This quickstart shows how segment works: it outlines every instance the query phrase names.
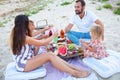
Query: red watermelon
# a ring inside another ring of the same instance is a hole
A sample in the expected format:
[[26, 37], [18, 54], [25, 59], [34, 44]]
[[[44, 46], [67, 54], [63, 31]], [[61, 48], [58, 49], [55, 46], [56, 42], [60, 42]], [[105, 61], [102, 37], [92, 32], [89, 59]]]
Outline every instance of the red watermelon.
[[58, 53], [62, 56], [66, 56], [67, 54], [67, 50], [66, 46], [60, 46], [58, 49]]

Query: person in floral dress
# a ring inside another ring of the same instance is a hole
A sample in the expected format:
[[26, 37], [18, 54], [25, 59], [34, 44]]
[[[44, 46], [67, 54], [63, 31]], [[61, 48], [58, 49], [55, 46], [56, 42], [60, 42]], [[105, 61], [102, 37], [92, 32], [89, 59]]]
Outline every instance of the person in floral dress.
[[102, 30], [99, 25], [94, 25], [96, 26], [92, 26], [90, 29], [91, 42], [90, 40], [90, 42], [86, 42], [81, 39], [80, 38], [80, 43], [81, 41], [82, 45], [84, 52], [84, 57], [93, 57], [99, 59], [103, 58], [108, 56], [108, 54], [105, 49], [105, 48], [101, 39], [102, 31]]

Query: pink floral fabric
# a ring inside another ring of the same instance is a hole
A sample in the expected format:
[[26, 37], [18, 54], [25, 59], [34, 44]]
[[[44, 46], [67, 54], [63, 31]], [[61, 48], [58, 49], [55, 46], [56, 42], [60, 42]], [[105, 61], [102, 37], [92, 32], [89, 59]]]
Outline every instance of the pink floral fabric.
[[100, 59], [108, 56], [107, 52], [106, 51], [104, 45], [103, 47], [103, 43], [98, 40], [93, 40], [95, 41], [91, 41], [88, 45], [91, 47], [93, 47], [93, 45], [96, 49], [97, 50], [93, 52], [89, 51], [86, 47], [84, 50], [84, 53], [88, 55], [89, 56], [90, 56]]

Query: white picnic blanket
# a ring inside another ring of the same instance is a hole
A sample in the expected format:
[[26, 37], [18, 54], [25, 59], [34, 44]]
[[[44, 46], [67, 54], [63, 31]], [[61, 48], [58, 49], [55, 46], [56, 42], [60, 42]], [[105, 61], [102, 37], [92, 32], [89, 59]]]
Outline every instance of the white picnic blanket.
[[107, 78], [111, 76], [116, 73], [120, 72], [120, 54], [116, 52], [111, 50], [107, 50], [107, 51], [110, 55], [108, 57], [101, 59], [101, 60], [90, 57], [88, 58], [84, 58], [83, 61], [85, 64], [94, 70], [103, 78]]
[[46, 75], [46, 69], [43, 67], [41, 67], [37, 69], [30, 72], [20, 72], [16, 70], [15, 66], [15, 62], [12, 62], [8, 64], [4, 74], [5, 78], [5, 80], [27, 80], [34, 79], [38, 78], [43, 77]]

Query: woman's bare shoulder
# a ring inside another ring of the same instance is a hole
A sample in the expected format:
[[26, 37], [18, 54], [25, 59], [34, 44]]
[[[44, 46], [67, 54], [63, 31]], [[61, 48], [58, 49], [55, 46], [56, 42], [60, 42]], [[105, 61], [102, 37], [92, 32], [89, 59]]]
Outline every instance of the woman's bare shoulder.
[[34, 37], [26, 36], [25, 42], [28, 44], [35, 45], [36, 45], [41, 41], [37, 41], [39, 40], [32, 38]]

